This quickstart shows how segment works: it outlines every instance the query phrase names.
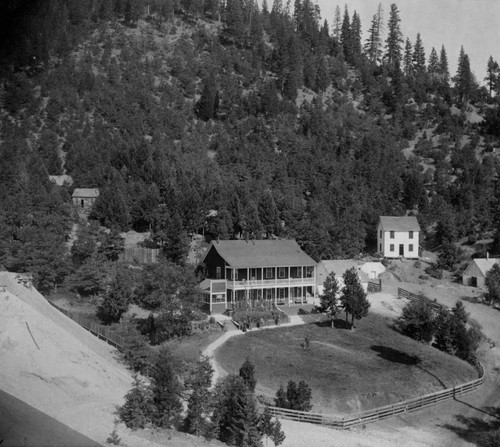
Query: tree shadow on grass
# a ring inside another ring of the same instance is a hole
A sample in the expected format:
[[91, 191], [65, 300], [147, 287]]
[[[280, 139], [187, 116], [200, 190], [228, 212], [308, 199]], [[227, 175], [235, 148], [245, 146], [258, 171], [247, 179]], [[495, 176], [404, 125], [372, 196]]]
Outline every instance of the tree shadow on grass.
[[373, 345], [369, 348], [378, 353], [378, 356], [384, 359], [395, 363], [399, 363], [409, 365], [418, 365], [421, 361], [419, 357], [411, 355], [393, 348], [384, 346]]
[[462, 415], [457, 415], [456, 420], [461, 425], [444, 424], [443, 427], [455, 433], [461, 438], [468, 442], [472, 443], [479, 447], [496, 447], [500, 445], [500, 408], [486, 407], [483, 409], [475, 409], [483, 413], [490, 415], [494, 419], [483, 419], [479, 417], [466, 417]]
[[[350, 325], [348, 322], [347, 325], [344, 319], [334, 319], [334, 328], [341, 329], [350, 329]], [[319, 327], [331, 327], [331, 320], [329, 317], [328, 319], [320, 321], [315, 322], [314, 324]]]

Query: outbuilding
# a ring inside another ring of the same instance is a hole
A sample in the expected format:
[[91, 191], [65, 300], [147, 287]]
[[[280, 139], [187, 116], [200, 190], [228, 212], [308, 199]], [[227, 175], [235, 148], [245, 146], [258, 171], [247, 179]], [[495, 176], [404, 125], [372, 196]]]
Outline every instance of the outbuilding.
[[498, 263], [499, 259], [493, 259], [488, 257], [486, 258], [476, 258], [471, 260], [471, 261], [463, 273], [462, 278], [463, 285], [482, 288], [485, 287], [485, 281], [488, 271], [492, 268], [494, 264]]
[[92, 206], [99, 195], [99, 188], [75, 188], [75, 189], [72, 195], [72, 200], [74, 205], [78, 207], [83, 209], [87, 209]]

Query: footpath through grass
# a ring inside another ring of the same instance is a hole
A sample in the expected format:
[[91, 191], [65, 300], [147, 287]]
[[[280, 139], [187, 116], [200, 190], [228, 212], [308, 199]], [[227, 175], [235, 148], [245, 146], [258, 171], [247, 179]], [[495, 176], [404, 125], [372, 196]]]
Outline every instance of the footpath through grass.
[[[390, 319], [371, 313], [364, 319], [355, 323], [357, 327], [352, 331], [341, 328], [331, 328], [329, 324], [312, 324], [255, 331], [229, 339], [216, 353], [216, 359], [226, 371], [237, 372], [247, 356], [254, 363], [258, 385], [275, 393], [281, 384], [286, 385], [289, 380], [305, 380], [313, 390], [313, 410], [340, 414], [369, 409], [452, 387], [476, 378], [477, 374], [474, 368], [457, 358], [404, 336], [392, 329]], [[303, 348], [305, 336], [311, 341], [309, 351]]]

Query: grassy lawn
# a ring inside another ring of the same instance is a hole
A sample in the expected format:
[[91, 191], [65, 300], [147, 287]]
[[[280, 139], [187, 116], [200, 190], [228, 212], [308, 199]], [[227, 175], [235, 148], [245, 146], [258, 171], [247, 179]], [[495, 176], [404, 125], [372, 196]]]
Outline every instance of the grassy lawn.
[[[255, 365], [259, 391], [272, 396], [281, 384], [286, 385], [289, 380], [305, 380], [313, 390], [313, 409], [327, 413], [346, 413], [373, 408], [451, 387], [478, 377], [475, 370], [465, 362], [400, 334], [390, 327], [390, 320], [375, 314], [370, 314], [364, 319], [355, 323], [357, 327], [352, 331], [340, 328], [331, 328], [329, 324], [311, 324], [257, 331], [229, 339], [216, 353], [216, 359], [226, 371], [237, 372], [247, 355]], [[305, 350], [302, 346], [306, 335], [310, 340], [310, 350]]]

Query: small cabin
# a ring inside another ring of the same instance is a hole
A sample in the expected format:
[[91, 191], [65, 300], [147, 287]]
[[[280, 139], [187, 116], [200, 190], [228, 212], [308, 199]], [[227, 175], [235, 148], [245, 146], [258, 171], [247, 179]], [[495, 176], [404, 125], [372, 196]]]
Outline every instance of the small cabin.
[[79, 208], [84, 209], [88, 209], [92, 206], [99, 195], [99, 188], [76, 188], [72, 195], [72, 200], [73, 204]]
[[462, 275], [462, 281], [463, 285], [468, 286], [484, 288], [486, 276], [489, 271], [493, 266], [494, 264], [498, 263], [500, 259], [493, 259], [488, 257], [486, 258], [478, 258], [472, 259]]

